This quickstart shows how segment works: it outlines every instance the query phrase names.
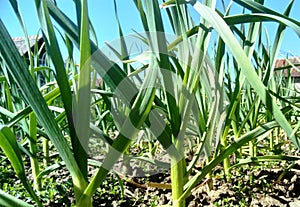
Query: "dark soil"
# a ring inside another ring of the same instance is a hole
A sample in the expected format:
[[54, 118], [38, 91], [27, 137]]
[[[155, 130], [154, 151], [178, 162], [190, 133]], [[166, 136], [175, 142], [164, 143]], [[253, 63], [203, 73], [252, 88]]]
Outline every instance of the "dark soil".
[[[221, 166], [217, 167], [213, 173], [213, 179], [208, 179], [204, 180], [195, 187], [186, 202], [188, 207], [203, 206], [251, 206], [255, 207], [264, 206], [281, 206], [300, 207], [300, 167], [297, 163], [291, 169], [284, 171], [287, 167], [289, 163], [272, 163], [274, 164], [265, 163], [260, 166], [244, 166], [232, 171], [231, 177], [226, 182]], [[124, 177], [111, 173], [103, 183], [94, 196], [93, 201], [95, 207], [100, 206], [139, 206], [143, 207], [165, 205], [171, 205], [171, 200], [170, 179], [169, 172], [165, 172], [145, 178], [132, 178]], [[57, 207], [60, 206], [71, 206], [74, 201], [74, 197], [71, 179], [66, 169], [63, 168], [47, 175], [43, 182], [40, 197], [45, 206]], [[14, 175], [13, 171], [10, 167], [5, 169], [1, 167], [0, 187], [7, 192], [25, 201], [29, 201], [29, 197], [23, 188], [21, 183]], [[208, 183], [212, 184], [212, 190], [208, 189]], [[92, 176], [93, 170], [91, 167], [90, 171]]]
[[[226, 182], [224, 178], [216, 176], [216, 178], [210, 180], [208, 179], [199, 184], [192, 192], [191, 196], [187, 200], [187, 207], [202, 206], [269, 206], [283, 206], [300, 207], [300, 171], [297, 166], [285, 172], [279, 169], [271, 169], [265, 170], [260, 168], [254, 169], [247, 167], [241, 170], [232, 172], [232, 178]], [[155, 206], [171, 204], [171, 191], [168, 189], [162, 189], [147, 187], [148, 185], [163, 184], [170, 184], [170, 178], [168, 174], [164, 173], [145, 178], [133, 178], [124, 182], [124, 198], [119, 194], [112, 194], [110, 189], [115, 185], [119, 186], [119, 183], [112, 183], [108, 181], [102, 188], [108, 188], [104, 193], [98, 194], [94, 197], [94, 206]], [[212, 189], [208, 191], [208, 184], [210, 181], [213, 185]]]
[[209, 191], [208, 190], [207, 186], [203, 185], [195, 189], [189, 199], [190, 201], [188, 205], [189, 207], [200, 206], [251, 206], [255, 207], [262, 206], [289, 206], [300, 207], [300, 171], [294, 169], [287, 172], [283, 177], [283, 170], [272, 169], [270, 170], [256, 170], [254, 171], [244, 170], [244, 172], [235, 172], [232, 177], [231, 181], [225, 182], [224, 180], [214, 179], [212, 180], [213, 184], [213, 189]]

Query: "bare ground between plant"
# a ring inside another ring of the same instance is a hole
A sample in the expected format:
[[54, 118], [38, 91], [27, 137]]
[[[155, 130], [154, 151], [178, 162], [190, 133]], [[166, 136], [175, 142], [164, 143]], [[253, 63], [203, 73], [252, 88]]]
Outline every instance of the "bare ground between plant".
[[[251, 206], [255, 207], [264, 206], [277, 206], [296, 207], [300, 206], [300, 165], [296, 164], [290, 169], [287, 170], [288, 162], [279, 162], [270, 166], [266, 163], [260, 166], [244, 166], [232, 170], [232, 174], [229, 181], [224, 178], [221, 165], [214, 169], [212, 181], [207, 179], [195, 187], [187, 201], [187, 207], [206, 206]], [[170, 187], [170, 177], [168, 171], [145, 178], [136, 178], [122, 177], [122, 184], [117, 178], [115, 174], [111, 173], [103, 183], [94, 196], [93, 201], [95, 207], [100, 206], [111, 206], [115, 207], [120, 206], [139, 206], [143, 207], [165, 205], [171, 205], [171, 189], [159, 189]], [[44, 181], [40, 195], [41, 199], [45, 206], [57, 207], [60, 206], [71, 206], [75, 202], [72, 190], [72, 182], [68, 172], [64, 167], [47, 175]], [[2, 163], [0, 171], [1, 176], [0, 181], [1, 188], [7, 191], [11, 194], [24, 200], [30, 201], [19, 180], [15, 177], [11, 167], [4, 169], [6, 163]], [[211, 191], [207, 188], [209, 181], [213, 184]], [[90, 168], [91, 175], [94, 169]], [[29, 175], [31, 169], [27, 168]]]
[[[284, 171], [278, 168], [268, 169], [262, 169], [262, 166], [255, 169], [246, 166], [238, 170], [233, 169], [231, 179], [226, 181], [224, 178], [217, 175], [211, 180], [207, 179], [198, 185], [187, 200], [187, 207], [208, 206], [251, 206], [255, 207], [264, 206], [269, 206], [296, 207], [300, 206], [300, 166], [296, 165], [288, 171]], [[124, 189], [122, 194], [120, 184], [113, 174], [110, 174], [106, 181], [102, 185], [94, 197], [94, 206], [111, 206], [115, 207], [120, 206], [137, 206], [146, 207], [150, 206], [171, 205], [171, 189], [159, 189], [162, 187], [168, 188], [168, 184], [170, 184], [170, 177], [168, 173], [161, 173], [147, 178], [123, 178]], [[50, 201], [47, 206], [68, 206], [67, 204]], [[68, 199], [71, 203], [74, 199], [72, 193], [67, 192]], [[208, 191], [208, 183], [212, 181], [213, 188]], [[64, 173], [60, 173], [56, 175], [59, 177]], [[60, 178], [60, 182], [67, 179]], [[60, 185], [64, 185], [63, 181]]]

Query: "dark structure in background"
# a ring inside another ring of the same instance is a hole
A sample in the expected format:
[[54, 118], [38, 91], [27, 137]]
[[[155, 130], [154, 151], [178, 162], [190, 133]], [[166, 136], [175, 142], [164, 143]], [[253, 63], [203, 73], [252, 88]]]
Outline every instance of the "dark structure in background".
[[[29, 36], [28, 39], [29, 39], [30, 51], [28, 51], [28, 47], [27, 46], [25, 37], [20, 37], [12, 38], [20, 54], [26, 61], [28, 65], [30, 64], [29, 55], [30, 53], [34, 54], [34, 60], [33, 64], [35, 67], [38, 66], [45, 66], [46, 64], [46, 53], [45, 44], [44, 40], [42, 36]], [[39, 78], [39, 84], [38, 82], [39, 87], [45, 84], [45, 78], [43, 73], [39, 71], [37, 73], [38, 80]]]
[[[29, 36], [30, 50], [30, 52], [34, 53], [35, 47], [37, 47], [37, 49], [39, 56], [39, 65], [44, 65], [45, 63], [45, 56], [46, 52], [45, 48], [45, 44], [42, 36]], [[25, 37], [15, 37], [17, 38], [13, 38], [13, 40], [21, 56], [25, 58], [29, 64], [29, 52], [26, 43]]]
[[294, 82], [294, 86], [297, 91], [300, 92], [300, 57], [291, 57], [293, 58], [283, 59], [278, 59], [276, 62], [275, 68], [281, 68], [289, 66], [292, 64], [297, 68], [298, 69], [296, 69], [292, 67], [288, 67], [288, 68], [283, 70], [285, 78], [286, 77], [288, 77], [290, 75]]

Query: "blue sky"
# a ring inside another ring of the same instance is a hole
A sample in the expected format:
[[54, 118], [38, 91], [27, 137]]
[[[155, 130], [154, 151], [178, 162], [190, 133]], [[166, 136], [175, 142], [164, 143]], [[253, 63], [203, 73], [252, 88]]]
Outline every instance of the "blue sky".
[[[104, 42], [110, 42], [118, 37], [118, 32], [114, 14], [113, 0], [88, 0], [90, 17], [96, 31], [98, 40], [100, 46], [104, 44]], [[117, 0], [119, 16], [125, 34], [133, 34], [133, 29], [137, 31], [142, 31], [142, 25], [139, 19], [139, 15], [134, 5], [133, 1], [127, 0]], [[22, 0], [17, 2], [19, 2], [19, 6], [25, 22], [29, 35], [36, 35], [39, 29], [38, 21], [34, 3], [34, 0]], [[24, 36], [8, 0], [0, 0], [0, 9], [1, 7], [0, 17], [6, 26], [12, 37]], [[286, 33], [281, 52], [284, 54], [287, 52], [292, 52], [293, 54], [300, 55], [300, 38], [289, 28]], [[75, 8], [72, 0], [57, 0], [58, 5], [71, 19], [75, 19]], [[265, 0], [266, 5], [275, 10], [282, 13], [289, 2], [289, 0]], [[294, 6], [291, 13], [291, 17], [299, 21], [300, 21], [300, 14], [299, 10], [300, 6], [300, 0], [295, 0]], [[272, 26], [268, 22], [267, 27], [269, 30], [271, 39], [276, 25]], [[241, 11], [240, 8], [236, 6], [232, 11]], [[218, 8], [221, 8], [221, 0], [217, 0], [218, 4]], [[198, 17], [193, 11], [192, 13], [196, 20]], [[224, 0], [227, 4], [229, 0]]]

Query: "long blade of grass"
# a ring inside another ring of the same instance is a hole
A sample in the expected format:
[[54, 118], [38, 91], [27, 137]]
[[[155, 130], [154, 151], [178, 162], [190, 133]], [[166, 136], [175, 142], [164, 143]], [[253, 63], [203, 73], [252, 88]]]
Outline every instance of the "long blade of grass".
[[2, 127], [0, 124], [0, 146], [4, 153], [8, 158], [14, 170], [24, 186], [28, 192], [37, 203], [40, 207], [42, 205], [41, 204], [37, 196], [33, 190], [27, 179], [25, 172], [25, 168], [22, 159], [20, 150], [17, 141], [16, 137], [14, 135], [8, 127], [2, 125]]
[[233, 25], [237, 24], [253, 22], [266, 22], [270, 21], [274, 22], [274, 21], [290, 27], [291, 28], [296, 32], [299, 37], [300, 35], [300, 24], [295, 23], [295, 22], [290, 20], [290, 19], [277, 16], [273, 14], [258, 13], [258, 14], [252, 13], [254, 14], [245, 14], [233, 15], [224, 17], [224, 21], [229, 25]]
[[218, 33], [232, 53], [235, 59], [241, 68], [241, 71], [245, 76], [249, 82], [256, 92], [260, 97], [263, 102], [272, 113], [275, 119], [285, 131], [297, 148], [300, 148], [300, 144], [298, 139], [292, 134], [292, 128], [275, 101], [271, 97], [267, 89], [261, 81], [252, 66], [248, 58], [244, 52], [226, 23], [224, 21], [216, 12], [209, 8], [203, 5], [197, 1], [193, 6], [201, 15], [204, 18], [209, 22]]
[[300, 158], [299, 156], [295, 156], [277, 155], [267, 155], [267, 156], [249, 157], [249, 158], [238, 160], [240, 161], [236, 164], [231, 166], [231, 168], [236, 168], [242, 165], [253, 164], [259, 164], [259, 162], [265, 162], [280, 161], [284, 161], [282, 160], [289, 161], [293, 161], [300, 160]]
[[78, 91], [76, 97], [75, 108], [74, 110], [76, 115], [75, 126], [77, 137], [80, 141], [77, 144], [77, 140], [75, 145], [80, 144], [83, 148], [80, 147], [80, 149], [77, 154], [77, 159], [80, 168], [84, 168], [83, 173], [86, 179], [87, 177], [87, 155], [86, 151], [88, 146], [89, 135], [90, 115], [90, 110], [91, 94], [90, 90], [91, 86], [91, 79], [90, 58], [91, 56], [89, 32], [89, 21], [88, 14], [87, 1], [83, 0], [81, 3], [81, 11], [80, 36], [80, 70], [78, 82]]
[[[114, 91], [117, 87], [120, 82], [124, 81], [128, 82], [129, 87], [131, 87], [132, 91], [136, 91], [134, 85], [130, 83], [128, 79], [126, 79], [126, 75], [122, 69], [116, 64], [109, 60], [99, 48], [91, 40], [91, 53], [93, 56], [92, 61], [97, 65], [96, 69], [107, 85]], [[51, 0], [46, 0], [49, 11], [51, 15], [55, 20], [63, 29], [75, 45], [79, 48], [79, 39], [78, 28], [62, 11], [57, 8]]]
[[227, 157], [233, 153], [237, 151], [237, 149], [238, 149], [253, 139], [266, 133], [279, 125], [275, 122], [270, 122], [268, 123], [258, 127], [251, 131], [250, 131], [235, 141], [224, 150], [207, 165], [187, 182], [185, 186], [185, 191], [183, 195], [182, 194], [182, 198], [187, 198], [191, 191], [197, 184], [202, 179], [216, 166], [221, 162], [223, 161], [225, 157]]
[[30, 51], [31, 51], [30, 46], [28, 35], [26, 27], [21, 14], [18, 7], [18, 2], [15, 0], [10, 0], [10, 3], [14, 10], [14, 12], [17, 16], [18, 20], [20, 23], [22, 29], [25, 36], [25, 41], [27, 48], [29, 60], [30, 64], [29, 63], [31, 73], [33, 70], [33, 59], [32, 55]]
[[82, 147], [81, 143], [78, 139], [75, 128], [74, 123], [72, 112], [72, 94], [68, 79], [67, 74], [64, 63], [57, 40], [54, 30], [46, 3], [44, 0], [35, 0], [36, 6], [38, 13], [39, 20], [43, 30], [44, 37], [46, 44], [46, 49], [50, 55], [52, 61], [56, 71], [56, 77], [60, 90], [62, 99], [66, 113], [68, 122], [72, 144], [72, 148], [75, 149], [74, 152], [75, 159], [85, 179], [87, 180], [87, 166], [86, 161], [87, 157], [85, 149]]
[[4, 192], [0, 189], [0, 204], [6, 207], [17, 207], [15, 206], [22, 207], [34, 207], [34, 205], [31, 205], [15, 197]]
[[125, 121], [121, 128], [120, 133], [114, 141], [109, 151], [104, 160], [102, 165], [96, 173], [87, 187], [85, 191], [78, 204], [79, 206], [92, 196], [115, 163], [121, 155], [127, 148], [131, 142], [136, 136], [139, 130], [142, 126], [148, 115], [151, 109], [155, 96], [155, 84], [159, 67], [156, 65], [156, 61], [152, 59], [152, 63], [149, 67], [149, 72], [146, 76], [142, 86], [132, 106], [128, 116]]
[[[144, 28], [147, 33], [151, 49], [156, 55], [159, 62], [161, 68], [168, 71], [171, 71], [171, 67], [168, 58], [167, 45], [166, 36], [165, 36], [163, 23], [159, 6], [157, 1], [144, 1], [144, 5], [147, 12], [145, 12], [141, 6], [139, 8], [140, 15], [143, 20]], [[172, 131], [175, 136], [179, 133], [180, 123], [180, 118], [178, 106], [176, 102], [174, 89], [177, 87], [174, 84], [173, 77], [168, 73], [162, 73], [165, 91], [167, 91], [166, 95], [167, 99], [167, 104], [169, 120], [171, 124]], [[138, 5], [141, 5], [142, 5], [142, 1], [138, 0]]]
[[[93, 55], [93, 59], [95, 62], [97, 70], [107, 85], [114, 91], [117, 87], [120, 82], [127, 82], [128, 86], [124, 87], [124, 91], [125, 95], [128, 91], [137, 91], [136, 87], [131, 83], [129, 81], [126, 77], [126, 75], [117, 64], [111, 62], [97, 47], [92, 41], [91, 43], [91, 52]], [[46, 0], [47, 5], [49, 9], [51, 15], [56, 21], [64, 30], [77, 47], [79, 47], [79, 43], [78, 38], [79, 36], [77, 32], [78, 30], [76, 25], [60, 10], [56, 7], [52, 1]], [[167, 149], [171, 146], [170, 135], [170, 131], [167, 126], [166, 127], [162, 134], [158, 138], [164, 146], [165, 149]], [[140, 11], [143, 18], [146, 21], [145, 13]], [[147, 27], [147, 22], [143, 22], [146, 31], [148, 31]], [[174, 152], [176, 154], [173, 148], [169, 150]], [[109, 71], [106, 70], [109, 69]]]
[[[277, 29], [277, 31], [275, 35], [275, 38], [270, 56], [270, 61], [268, 71], [267, 69], [266, 74], [264, 80], [265, 85], [267, 85], [266, 83], [269, 81], [270, 77], [273, 77], [275, 64], [276, 64], [276, 60], [279, 53], [284, 36], [284, 34], [286, 26], [284, 25], [279, 25]], [[284, 13], [284, 15], [289, 16], [292, 6], [294, 1], [291, 1]], [[297, 28], [299, 32], [300, 31], [300, 27], [298, 26]], [[300, 33], [298, 33], [298, 34], [300, 38]]]
[[288, 20], [299, 26], [300, 26], [300, 22], [294, 19], [288, 17], [275, 11], [268, 8], [261, 4], [254, 1], [246, 0], [232, 0], [237, 3], [245, 8], [246, 8], [252, 11], [253, 12], [268, 14], [271, 14]]
[[[10, 0], [10, 2], [13, 8], [15, 13], [17, 16], [21, 26], [24, 34], [25, 34], [25, 40], [27, 48], [29, 60], [29, 65], [31, 74], [34, 78], [34, 69], [33, 56], [31, 52], [31, 48], [28, 36], [26, 27], [22, 17], [19, 11], [17, 1], [15, 0]], [[31, 138], [29, 143], [30, 147], [30, 150], [32, 154], [37, 154], [37, 148], [36, 144], [37, 139], [36, 128], [37, 130], [36, 116], [32, 113], [29, 118], [29, 134], [30, 138]], [[38, 161], [36, 157], [30, 157], [31, 166], [33, 179], [34, 183], [34, 188], [37, 190], [41, 189], [40, 188], [40, 183], [38, 179], [37, 180], [37, 176], [39, 172], [39, 166]], [[39, 44], [34, 44], [37, 45]]]
[[34, 82], [27, 68], [26, 64], [21, 57], [14, 43], [8, 33], [6, 29], [1, 20], [0, 21], [0, 51], [2, 56], [8, 67], [7, 68], [17, 84], [26, 100], [30, 105], [32, 109], [35, 113], [39, 122], [44, 128], [46, 132], [55, 146], [70, 172], [74, 181], [75, 188], [80, 186], [85, 185], [85, 181], [80, 170], [77, 165], [72, 152], [69, 147], [67, 141], [62, 134], [62, 133], [55, 120], [53, 115], [48, 108], [40, 92]]

